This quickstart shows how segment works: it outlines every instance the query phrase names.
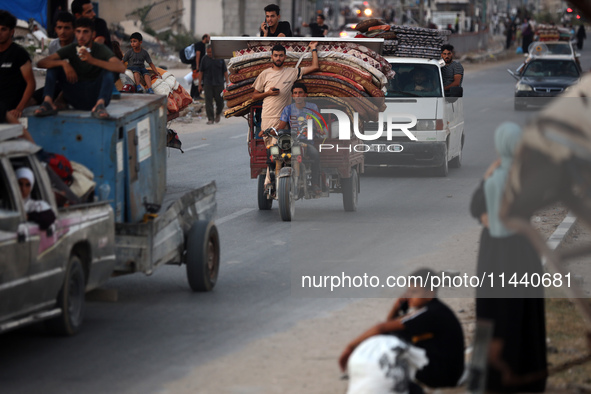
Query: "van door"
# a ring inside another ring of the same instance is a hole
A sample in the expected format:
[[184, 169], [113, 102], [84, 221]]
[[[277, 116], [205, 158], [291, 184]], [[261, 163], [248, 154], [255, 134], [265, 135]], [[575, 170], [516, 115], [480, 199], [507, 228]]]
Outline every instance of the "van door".
[[444, 98], [444, 125], [448, 125], [450, 132], [450, 137], [448, 149], [448, 159], [452, 159], [460, 154], [461, 146], [461, 139], [464, 127], [463, 100], [460, 96], [460, 98]]

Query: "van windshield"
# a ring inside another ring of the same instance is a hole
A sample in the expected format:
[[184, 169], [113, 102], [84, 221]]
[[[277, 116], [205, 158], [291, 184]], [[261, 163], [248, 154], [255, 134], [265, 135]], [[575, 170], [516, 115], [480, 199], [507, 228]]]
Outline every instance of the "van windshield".
[[392, 68], [395, 73], [395, 77], [388, 81], [386, 97], [442, 97], [440, 75], [439, 68], [435, 65], [399, 63], [391, 63]]

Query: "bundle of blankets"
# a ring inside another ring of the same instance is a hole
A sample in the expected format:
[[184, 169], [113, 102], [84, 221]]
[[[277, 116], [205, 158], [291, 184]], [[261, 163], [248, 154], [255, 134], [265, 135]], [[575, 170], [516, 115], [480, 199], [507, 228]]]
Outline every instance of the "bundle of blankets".
[[[359, 113], [359, 120], [377, 120], [378, 114], [385, 109], [384, 98], [384, 87], [394, 75], [391, 66], [382, 56], [370, 49], [357, 43], [333, 42], [317, 45], [320, 69], [316, 72], [303, 76], [299, 81], [306, 85], [309, 97], [321, 97], [333, 107], [341, 107], [353, 120], [353, 113]], [[222, 94], [229, 108], [225, 113], [225, 117], [242, 116], [248, 113], [253, 103], [252, 95], [254, 91], [253, 84], [257, 77], [263, 70], [272, 67], [271, 54], [272, 45], [261, 41], [250, 41], [247, 48], [234, 52], [233, 57], [228, 64], [230, 84]], [[312, 65], [312, 55], [305, 43], [281, 42], [286, 49], [287, 58], [284, 67], [294, 67], [302, 57], [299, 67], [306, 67]]]
[[451, 32], [447, 30], [441, 30], [418, 27], [394, 25], [388, 25], [378, 19], [369, 19], [357, 24], [355, 29], [360, 33], [355, 37], [384, 38], [383, 53], [391, 56], [404, 57], [433, 58], [438, 59], [441, 55], [441, 46], [446, 43]]

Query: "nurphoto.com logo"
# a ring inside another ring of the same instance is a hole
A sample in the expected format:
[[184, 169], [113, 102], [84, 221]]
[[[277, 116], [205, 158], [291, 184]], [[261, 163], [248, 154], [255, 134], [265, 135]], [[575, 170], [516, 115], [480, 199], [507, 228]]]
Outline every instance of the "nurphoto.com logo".
[[[338, 123], [338, 140], [351, 140], [352, 135], [363, 141], [375, 141], [382, 137], [385, 130], [387, 141], [392, 141], [394, 131], [401, 131], [412, 141], [417, 141], [417, 138], [408, 130], [416, 126], [417, 122], [417, 116], [410, 114], [388, 114], [384, 122], [384, 113], [379, 113], [378, 124], [378, 129], [372, 134], [362, 133], [359, 129], [359, 114], [354, 112], [353, 126], [351, 134], [351, 122], [348, 116], [345, 112], [334, 109], [321, 109], [319, 112], [309, 109], [313, 113], [307, 121], [307, 129], [311, 131], [315, 122], [321, 129], [323, 125], [328, 130], [328, 125], [322, 114], [332, 114], [336, 116]], [[346, 146], [321, 143], [319, 146], [319, 152], [330, 150], [338, 151], [345, 150], [351, 152], [365, 152], [378, 151], [379, 146], [383, 146], [385, 151], [394, 153], [403, 151], [403, 146], [399, 144], [371, 144], [363, 143]], [[308, 140], [313, 138], [312, 133], [308, 133]], [[402, 119], [407, 122], [401, 122]]]

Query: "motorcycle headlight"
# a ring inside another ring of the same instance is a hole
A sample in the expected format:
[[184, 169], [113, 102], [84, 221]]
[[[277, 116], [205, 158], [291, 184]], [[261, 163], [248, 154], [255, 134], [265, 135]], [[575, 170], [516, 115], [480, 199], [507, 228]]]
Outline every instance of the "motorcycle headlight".
[[279, 154], [279, 148], [276, 146], [271, 146], [270, 150], [270, 154], [274, 156], [280, 155]]
[[292, 156], [302, 155], [301, 154], [301, 147], [299, 146], [293, 146], [292, 149]]
[[523, 83], [518, 83], [516, 87], [516, 90], [519, 91], [531, 91], [533, 90], [531, 86]]
[[281, 135], [278, 139], [277, 146], [283, 151], [287, 151], [291, 149], [292, 143], [291, 135], [289, 134], [283, 134], [285, 135]]

